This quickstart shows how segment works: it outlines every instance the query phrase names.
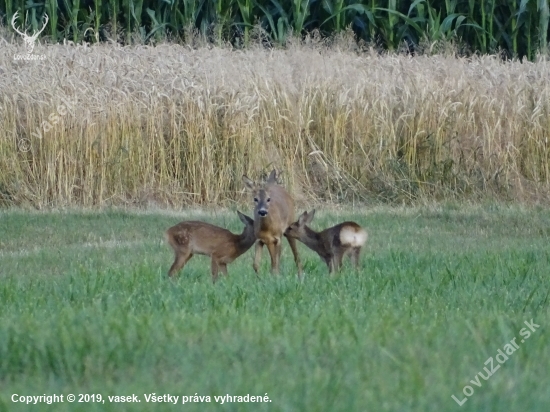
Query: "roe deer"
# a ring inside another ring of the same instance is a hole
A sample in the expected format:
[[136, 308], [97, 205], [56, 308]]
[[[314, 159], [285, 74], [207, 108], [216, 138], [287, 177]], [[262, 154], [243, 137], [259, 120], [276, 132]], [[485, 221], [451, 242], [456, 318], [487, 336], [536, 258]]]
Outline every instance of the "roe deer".
[[[288, 226], [295, 218], [293, 200], [287, 191], [281, 186], [277, 184], [277, 171], [273, 170], [265, 184], [261, 185], [254, 182], [247, 177], [243, 175], [243, 182], [253, 195], [255, 204], [254, 215], [254, 232], [257, 239], [255, 249], [255, 255], [253, 267], [257, 274], [261, 258], [262, 247], [266, 245], [270, 254], [271, 260], [271, 274], [279, 274], [279, 266], [282, 244], [282, 240], [285, 231]], [[301, 276], [302, 270], [295, 239], [287, 237], [288, 242], [291, 248], [298, 271], [298, 276]]]
[[219, 270], [227, 276], [227, 265], [244, 253], [253, 245], [256, 239], [254, 233], [254, 221], [249, 217], [237, 211], [239, 218], [245, 225], [243, 232], [239, 235], [231, 233], [229, 230], [200, 221], [184, 221], [168, 229], [165, 234], [166, 239], [175, 252], [175, 259], [168, 273], [170, 277], [174, 276], [191, 258], [195, 254], [211, 256], [211, 267], [212, 281], [216, 282]]
[[347, 221], [334, 226], [320, 232], [316, 232], [307, 226], [312, 220], [315, 213], [315, 208], [311, 213], [305, 212], [300, 216], [298, 220], [290, 225], [284, 234], [289, 238], [293, 238], [297, 239], [314, 251], [324, 260], [328, 267], [330, 273], [341, 268], [343, 258], [345, 254], [351, 253], [352, 262], [357, 270], [361, 248], [364, 244], [368, 236], [366, 231], [355, 222]]

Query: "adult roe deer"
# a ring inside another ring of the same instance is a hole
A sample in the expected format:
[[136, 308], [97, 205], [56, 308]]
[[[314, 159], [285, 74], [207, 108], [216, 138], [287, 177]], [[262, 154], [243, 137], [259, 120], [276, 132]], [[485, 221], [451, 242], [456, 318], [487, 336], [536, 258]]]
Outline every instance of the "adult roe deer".
[[[258, 272], [262, 249], [265, 244], [271, 256], [271, 274], [278, 274], [282, 245], [282, 240], [285, 231], [288, 226], [295, 218], [294, 209], [294, 201], [287, 191], [281, 186], [277, 184], [277, 170], [272, 170], [266, 183], [264, 184], [257, 184], [246, 176], [243, 175], [243, 182], [252, 194], [255, 202], [254, 217], [254, 232], [257, 239], [255, 247], [255, 254], [253, 266], [256, 273]], [[302, 269], [297, 249], [295, 238], [286, 237], [291, 248], [298, 271], [298, 276], [301, 277]]]
[[235, 234], [226, 229], [202, 221], [184, 221], [168, 229], [165, 234], [166, 240], [175, 251], [175, 259], [167, 275], [171, 277], [184, 267], [194, 254], [206, 255], [211, 257], [211, 267], [212, 281], [216, 282], [219, 270], [227, 276], [227, 265], [244, 253], [253, 245], [256, 239], [254, 233], [254, 221], [249, 217], [237, 211], [240, 220], [246, 225], [241, 234]]
[[298, 220], [290, 225], [285, 232], [286, 237], [297, 239], [314, 251], [324, 260], [328, 267], [330, 273], [341, 268], [343, 258], [345, 254], [351, 253], [352, 262], [357, 270], [361, 249], [368, 237], [367, 233], [361, 226], [354, 222], [348, 221], [339, 224], [319, 232], [313, 230], [307, 226], [312, 220], [316, 211], [314, 208], [311, 213], [305, 212], [300, 216]]

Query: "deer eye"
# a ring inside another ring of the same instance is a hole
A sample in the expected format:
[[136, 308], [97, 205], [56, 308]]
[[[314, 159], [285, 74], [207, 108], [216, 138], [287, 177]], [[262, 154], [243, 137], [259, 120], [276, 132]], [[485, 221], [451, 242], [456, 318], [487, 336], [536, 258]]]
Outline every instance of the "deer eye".
[[270, 202], [271, 199], [269, 198], [267, 198], [267, 202]]
[[258, 198], [255, 197], [254, 200], [254, 202], [258, 203], [256, 202], [258, 202]]

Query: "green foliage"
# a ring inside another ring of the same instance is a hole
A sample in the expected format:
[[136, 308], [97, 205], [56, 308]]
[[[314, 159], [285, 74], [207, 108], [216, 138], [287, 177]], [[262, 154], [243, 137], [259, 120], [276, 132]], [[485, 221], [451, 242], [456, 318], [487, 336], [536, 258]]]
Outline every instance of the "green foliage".
[[219, 43], [230, 41], [237, 45], [249, 43], [251, 29], [258, 23], [264, 34], [275, 44], [284, 45], [289, 35], [301, 36], [313, 30], [319, 30], [327, 37], [351, 27], [359, 39], [372, 41], [386, 49], [396, 49], [406, 42], [409, 47], [416, 45], [424, 38], [430, 42], [455, 39], [465, 43], [470, 50], [485, 53], [507, 52], [509, 56], [534, 59], [539, 52], [546, 53], [549, 33], [549, 11], [548, 0], [410, 0], [361, 0], [188, 0], [64, 0], [60, 2], [48, 0], [44, 3], [20, 0], [2, 0], [0, 4], [0, 13], [8, 24], [13, 14], [18, 10], [27, 15], [26, 26], [35, 30], [44, 11], [50, 16], [48, 32], [54, 42], [64, 38], [76, 41], [84, 40], [97, 42], [107, 37], [131, 44], [135, 32], [142, 42], [152, 38], [159, 40], [169, 35], [179, 37], [192, 27], [209, 40]]
[[[242, 228], [234, 212], [161, 214], [136, 214], [124, 212], [34, 212], [10, 211], [0, 213], [0, 377], [0, 410], [66, 411], [171, 410], [308, 411], [455, 411], [458, 407], [451, 397], [463, 398], [462, 389], [507, 342], [518, 336], [524, 321], [532, 320], [541, 327], [513, 353], [488, 381], [482, 380], [461, 411], [547, 411], [550, 405], [547, 382], [550, 354], [548, 297], [550, 215], [547, 210], [529, 210], [499, 206], [472, 209], [450, 204], [434, 209], [385, 209], [330, 213], [319, 210], [312, 226], [318, 229], [349, 219], [362, 224], [370, 234], [357, 274], [351, 271], [347, 261], [342, 274], [331, 278], [317, 256], [299, 244], [306, 275], [303, 283], [297, 280], [289, 247], [284, 243], [281, 277], [270, 276], [266, 254], [259, 278], [252, 272], [252, 250], [228, 266], [229, 277], [211, 284], [208, 258], [195, 255], [174, 282], [165, 276], [173, 254], [161, 240], [163, 230], [183, 219], [202, 219], [238, 231]], [[270, 404], [243, 403], [166, 405], [145, 403], [144, 393], [183, 395], [269, 395]], [[24, 406], [10, 401], [13, 393], [29, 395], [83, 393], [103, 395], [106, 404], [84, 403]], [[138, 395], [141, 402], [128, 407], [107, 402], [107, 395]]]

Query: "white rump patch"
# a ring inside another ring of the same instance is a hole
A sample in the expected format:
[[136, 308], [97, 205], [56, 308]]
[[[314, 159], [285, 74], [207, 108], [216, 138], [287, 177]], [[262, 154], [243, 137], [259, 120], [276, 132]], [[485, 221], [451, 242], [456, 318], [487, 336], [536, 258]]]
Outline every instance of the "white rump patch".
[[367, 239], [367, 233], [364, 229], [360, 228], [356, 228], [351, 226], [346, 226], [340, 230], [340, 240], [343, 245], [348, 245], [354, 247], [359, 247], [363, 245]]

